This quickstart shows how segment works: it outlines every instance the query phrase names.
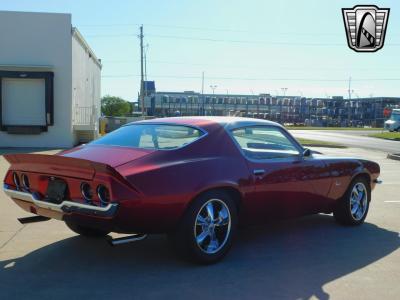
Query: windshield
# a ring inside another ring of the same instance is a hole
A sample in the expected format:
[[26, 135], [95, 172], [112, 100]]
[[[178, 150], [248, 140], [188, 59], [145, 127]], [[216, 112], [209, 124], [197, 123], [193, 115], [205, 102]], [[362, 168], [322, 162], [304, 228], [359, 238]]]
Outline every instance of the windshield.
[[400, 113], [392, 113], [391, 118], [390, 116], [390, 120], [396, 121], [400, 121]]
[[177, 125], [153, 124], [139, 124], [135, 125], [130, 125], [122, 127], [112, 132], [101, 138], [90, 143], [90, 145], [105, 145], [129, 147], [146, 149], [165, 150], [179, 148], [193, 142], [203, 135], [203, 132], [193, 127]]

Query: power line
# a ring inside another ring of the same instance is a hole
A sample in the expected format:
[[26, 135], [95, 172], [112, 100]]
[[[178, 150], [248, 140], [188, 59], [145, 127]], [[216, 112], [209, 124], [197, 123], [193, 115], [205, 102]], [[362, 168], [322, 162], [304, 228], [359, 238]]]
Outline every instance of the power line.
[[342, 43], [335, 43], [337, 44], [329, 43], [309, 43], [287, 42], [265, 41], [257, 40], [259, 41], [251, 40], [238, 40], [222, 39], [206, 38], [190, 37], [186, 36], [164, 35], [150, 34], [149, 36], [158, 38], [171, 39], [188, 40], [199, 41], [216, 42], [233, 43], [256, 44], [282, 45], [308, 46], [341, 46], [344, 44]]
[[[305, 68], [309, 69], [318, 70], [348, 70], [349, 68], [348, 66], [344, 67], [325, 67], [321, 66], [319, 67], [315, 67], [314, 64], [311, 64], [299, 66], [280, 66], [266, 65], [262, 66], [258, 65], [257, 66], [241, 65], [224, 65], [201, 63], [182, 62], [176, 61], [152, 60], [147, 60], [147, 62], [154, 64], [165, 64], [178, 65], [189, 66], [210, 67], [214, 67], [234, 69], [253, 69], [262, 70], [274, 68], [285, 69], [304, 70]], [[107, 64], [118, 63], [140, 63], [140, 60], [127, 59], [123, 60], [112, 60], [102, 59], [102, 62]], [[385, 68], [379, 67], [379, 71], [399, 71], [400, 67], [389, 68]], [[350, 70], [371, 70], [371, 67], [359, 68], [355, 68], [351, 67]]]
[[[186, 40], [209, 42], [235, 43], [238, 44], [260, 44], [273, 45], [296, 46], [327, 46], [332, 47], [341, 46], [345, 45], [345, 42], [339, 43], [316, 43], [294, 42], [267, 41], [257, 40], [240, 40], [224, 39], [204, 38], [184, 36], [168, 35], [150, 34], [146, 35], [155, 38], [169, 39]], [[133, 34], [100, 34], [98, 35], [85, 35], [85, 37], [90, 38], [102, 38], [109, 37], [113, 38], [118, 37], [137, 37]], [[393, 43], [392, 44], [388, 44], [385, 46], [400, 46], [400, 43]]]
[[[169, 39], [188, 40], [198, 41], [215, 42], [235, 43], [254, 44], [282, 45], [305, 46], [342, 46], [346, 43], [309, 43], [287, 42], [265, 41], [258, 40], [260, 41], [250, 40], [231, 40], [225, 39], [203, 38], [184, 36], [169, 35], [149, 34], [146, 35], [155, 38]], [[85, 35], [85, 37], [90, 38], [96, 38], [117, 37], [134, 37], [137, 35], [131, 34], [97, 34], [95, 35]]]
[[[310, 78], [263, 78], [241, 77], [223, 77], [207, 76], [207, 79], [232, 80], [237, 80], [260, 81], [288, 81], [311, 82], [348, 82], [348, 79], [332, 79]], [[154, 75], [151, 77], [158, 78], [163, 78], [184, 79], [201, 79], [201, 76], [181, 75]], [[378, 81], [400, 81], [400, 78], [367, 78], [353, 79], [352, 77], [352, 82]], [[102, 75], [101, 78], [126, 78], [141, 77], [141, 74], [123, 74], [119, 75]]]
[[[325, 36], [343, 36], [339, 34], [329, 33], [302, 32], [285, 32], [269, 31], [271, 32], [252, 30], [247, 30], [227, 28], [216, 27], [210, 28], [212, 27], [197, 27], [177, 25], [159, 24], [151, 24], [145, 23], [147, 24], [142, 24], [148, 27], [154, 27], [163, 29], [168, 28], [182, 30], [187, 30], [213, 32], [221, 32], [244, 33], [249, 33], [263, 35], [284, 35], [307, 36], [314, 36], [318, 35]], [[113, 24], [82, 24], [78, 27], [134, 27], [142, 25], [138, 23], [115, 23]]]

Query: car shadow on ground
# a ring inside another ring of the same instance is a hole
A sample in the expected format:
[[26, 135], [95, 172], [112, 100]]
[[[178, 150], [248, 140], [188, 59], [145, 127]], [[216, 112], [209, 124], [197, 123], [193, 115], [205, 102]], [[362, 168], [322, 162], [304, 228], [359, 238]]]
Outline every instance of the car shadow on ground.
[[320, 299], [328, 299], [329, 295], [322, 289], [325, 284], [371, 264], [398, 249], [399, 245], [398, 233], [387, 230], [368, 223], [358, 227], [345, 227], [336, 225], [331, 216], [318, 215], [300, 219], [271, 224], [262, 228], [252, 228], [241, 230], [235, 245], [227, 257], [219, 263], [211, 266], [197, 266], [179, 259], [170, 248], [164, 236], [152, 236], [141, 242], [111, 247], [102, 239], [87, 239], [76, 236], [45, 246], [17, 259], [0, 262], [0, 299], [55, 299], [95, 298], [100, 299], [151, 299], [155, 298], [170, 299], [208, 298], [229, 299], [305, 299], [314, 295]]

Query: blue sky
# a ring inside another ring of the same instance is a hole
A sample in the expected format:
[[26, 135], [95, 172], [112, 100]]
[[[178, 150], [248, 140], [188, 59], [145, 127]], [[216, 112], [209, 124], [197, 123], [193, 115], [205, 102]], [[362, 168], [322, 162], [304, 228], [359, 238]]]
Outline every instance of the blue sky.
[[[287, 88], [287, 95], [302, 95], [311, 97], [340, 95], [347, 96], [348, 78], [352, 77], [353, 97], [378, 96], [400, 96], [400, 1], [377, 1], [371, 2], [315, 0], [293, 1], [262, 1], [210, 1], [157, 1], [49, 0], [1, 0], [0, 10], [56, 12], [71, 13], [73, 25], [79, 29], [103, 63], [102, 78], [102, 93], [120, 96], [131, 101], [136, 99], [139, 87], [140, 74], [138, 28], [140, 23], [144, 25], [145, 42], [148, 46], [147, 55], [148, 80], [155, 80], [157, 91], [201, 90], [201, 73], [205, 71], [205, 92], [211, 92], [210, 85], [217, 85], [216, 93], [233, 93], [256, 94], [263, 93], [282, 94], [282, 88]], [[391, 9], [384, 49], [374, 53], [357, 53], [349, 49], [347, 45], [341, 12], [342, 7], [351, 7], [357, 4], [373, 4]]]

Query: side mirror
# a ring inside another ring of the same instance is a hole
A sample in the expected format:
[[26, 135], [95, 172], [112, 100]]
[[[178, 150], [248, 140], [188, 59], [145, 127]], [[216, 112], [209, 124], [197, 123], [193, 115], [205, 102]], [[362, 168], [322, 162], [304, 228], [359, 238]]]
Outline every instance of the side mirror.
[[312, 154], [310, 149], [307, 148], [303, 151], [302, 156], [305, 157], [310, 157], [311, 155]]

